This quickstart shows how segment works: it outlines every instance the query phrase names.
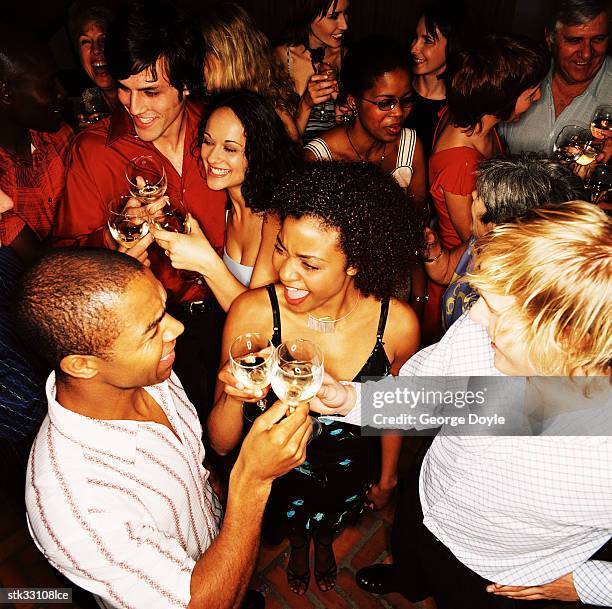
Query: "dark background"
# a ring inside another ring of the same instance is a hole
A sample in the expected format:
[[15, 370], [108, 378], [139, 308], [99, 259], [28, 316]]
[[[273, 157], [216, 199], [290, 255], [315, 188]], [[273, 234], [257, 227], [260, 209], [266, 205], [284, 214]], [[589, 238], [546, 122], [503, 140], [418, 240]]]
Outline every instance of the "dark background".
[[[468, 36], [491, 32], [510, 32], [526, 34], [541, 39], [546, 16], [556, 0], [463, 0], [473, 25], [473, 32], [465, 32]], [[350, 39], [357, 40], [370, 33], [383, 33], [391, 36], [402, 42], [409, 41], [425, 0], [352, 0], [350, 19]], [[1, 13], [4, 18], [17, 21], [35, 30], [50, 41], [58, 63], [64, 70], [75, 67], [75, 59], [64, 28], [70, 7], [75, 3], [71, 0], [24, 0], [20, 2], [3, 0]], [[271, 39], [275, 39], [285, 22], [293, 0], [237, 0], [245, 7]], [[196, 14], [204, 12], [215, 0], [177, 0], [181, 4]], [[91, 4], [105, 4], [117, 6], [122, 0], [102, 0]]]

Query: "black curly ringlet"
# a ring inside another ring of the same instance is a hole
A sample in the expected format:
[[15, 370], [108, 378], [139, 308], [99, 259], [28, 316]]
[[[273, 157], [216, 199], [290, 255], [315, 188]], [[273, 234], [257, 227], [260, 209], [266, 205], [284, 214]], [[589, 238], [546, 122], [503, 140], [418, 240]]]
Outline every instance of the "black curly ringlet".
[[291, 173], [275, 190], [272, 203], [280, 219], [310, 217], [318, 221], [325, 227], [339, 230], [340, 246], [347, 259], [347, 267], [356, 267], [355, 286], [365, 297], [372, 295], [379, 299], [405, 294], [411, 264], [416, 261], [416, 252], [422, 245], [422, 224], [412, 202], [395, 180], [372, 163], [346, 161], [308, 162], [304, 167]]
[[270, 211], [272, 194], [276, 186], [289, 171], [303, 164], [301, 148], [290, 139], [281, 120], [271, 104], [259, 94], [244, 90], [222, 92], [212, 96], [204, 111], [199, 124], [195, 154], [199, 157], [207, 122], [215, 111], [222, 108], [228, 108], [233, 111], [243, 125], [246, 140], [245, 153], [247, 164], [244, 182], [240, 188], [247, 207], [256, 213]]

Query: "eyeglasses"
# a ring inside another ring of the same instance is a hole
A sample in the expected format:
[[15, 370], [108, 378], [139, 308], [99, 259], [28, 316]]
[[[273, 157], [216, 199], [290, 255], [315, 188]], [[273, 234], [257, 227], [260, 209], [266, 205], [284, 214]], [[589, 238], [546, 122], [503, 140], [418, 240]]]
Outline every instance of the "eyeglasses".
[[379, 110], [384, 111], [388, 111], [392, 110], [399, 104], [402, 109], [406, 109], [412, 107], [414, 104], [414, 96], [407, 96], [400, 99], [396, 97], [392, 97], [381, 100], [372, 100], [362, 97], [361, 99], [377, 106]]

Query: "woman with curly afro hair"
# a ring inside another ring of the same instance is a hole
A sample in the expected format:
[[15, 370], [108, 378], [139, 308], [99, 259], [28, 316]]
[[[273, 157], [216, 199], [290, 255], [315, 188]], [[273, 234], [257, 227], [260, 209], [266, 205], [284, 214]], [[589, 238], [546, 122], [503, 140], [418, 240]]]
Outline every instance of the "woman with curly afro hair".
[[[410, 203], [401, 187], [388, 175], [369, 162], [313, 162], [289, 175], [275, 191], [272, 201], [281, 221], [272, 262], [281, 282], [242, 294], [231, 306], [224, 330], [222, 353], [226, 354], [234, 338], [250, 331], [264, 334], [276, 345], [286, 339], [299, 337], [316, 342], [323, 352], [326, 371], [336, 378], [347, 380], [397, 373], [404, 362], [416, 351], [420, 341], [418, 320], [412, 308], [397, 298], [407, 282], [413, 257], [420, 244], [420, 223], [410, 212]], [[376, 439], [361, 436], [359, 428], [322, 418], [322, 434], [309, 444], [306, 463], [274, 482], [264, 524], [264, 535], [280, 541], [279, 534], [288, 533], [292, 548], [287, 571], [290, 588], [297, 594], [305, 594], [310, 580], [309, 550], [311, 538], [315, 546], [314, 575], [320, 591], [330, 590], [335, 586], [336, 564], [332, 545], [334, 533], [347, 522], [354, 522], [366, 505], [369, 486], [376, 481], [380, 493], [389, 492], [396, 484], [397, 452], [394, 448], [379, 461], [380, 449]], [[214, 450], [225, 455], [240, 442], [243, 425], [240, 403], [255, 396], [239, 387], [225, 365], [220, 374], [215, 405], [207, 423], [210, 439]], [[245, 418], [250, 419], [251, 405], [244, 404]], [[268, 404], [277, 398], [268, 396]]]
[[272, 193], [286, 173], [302, 164], [300, 149], [288, 136], [281, 120], [270, 103], [258, 94], [246, 90], [217, 94], [211, 99], [200, 121], [198, 141], [194, 143], [194, 153], [200, 154], [208, 187], [213, 190], [226, 190], [228, 198], [225, 244], [221, 255], [215, 251], [194, 218], [190, 218], [190, 234], [182, 234], [152, 229], [156, 241], [165, 251], [175, 268], [193, 271], [201, 274], [223, 309], [227, 310], [235, 298], [251, 286], [264, 285], [276, 278], [271, 265], [272, 253], [279, 225], [272, 211]]

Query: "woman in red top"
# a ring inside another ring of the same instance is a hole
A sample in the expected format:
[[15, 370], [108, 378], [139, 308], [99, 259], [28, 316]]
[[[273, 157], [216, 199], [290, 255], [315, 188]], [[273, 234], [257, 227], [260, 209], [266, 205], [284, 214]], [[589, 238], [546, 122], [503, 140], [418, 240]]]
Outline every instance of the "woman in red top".
[[[472, 193], [475, 188], [475, 172], [480, 161], [504, 153], [495, 126], [501, 121], [516, 121], [540, 96], [540, 83], [548, 71], [551, 62], [543, 47], [528, 38], [493, 35], [485, 37], [478, 46], [458, 53], [448, 59], [446, 75], [448, 105], [442, 113], [435, 135], [429, 165], [430, 191], [439, 217], [438, 232], [443, 247], [452, 248], [469, 239], [472, 221], [471, 211]], [[425, 344], [437, 341], [441, 335], [441, 321], [440, 302], [445, 286], [430, 282], [429, 299], [426, 306], [423, 332]]]

